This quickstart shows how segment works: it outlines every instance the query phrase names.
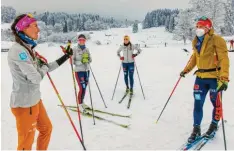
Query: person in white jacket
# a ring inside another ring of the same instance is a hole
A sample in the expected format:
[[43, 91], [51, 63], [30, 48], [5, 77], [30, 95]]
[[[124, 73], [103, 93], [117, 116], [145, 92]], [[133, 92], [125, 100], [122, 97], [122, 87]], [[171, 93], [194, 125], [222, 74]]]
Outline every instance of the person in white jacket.
[[47, 60], [36, 52], [34, 48], [37, 46], [35, 40], [37, 40], [40, 29], [38, 28], [36, 19], [30, 14], [22, 14], [15, 19], [11, 27], [11, 29], [15, 37], [16, 42], [10, 49], [8, 53], [8, 63], [12, 77], [13, 81], [12, 91], [10, 100], [10, 104], [11, 110], [14, 115], [16, 119], [16, 123], [18, 135], [18, 143], [17, 150], [31, 150], [33, 142], [36, 128], [39, 132], [37, 141], [37, 150], [47, 150], [50, 140], [52, 129], [52, 125], [44, 107], [43, 103], [41, 99], [40, 84], [44, 77], [47, 72], [51, 72], [57, 68], [67, 60], [72, 54], [72, 49], [66, 52], [62, 57], [51, 63], [47, 63]]
[[[124, 38], [124, 44], [121, 46], [120, 47], [117, 52], [118, 58], [119, 56], [121, 61], [122, 60], [123, 71], [124, 73], [124, 78], [126, 86], [126, 93], [129, 93], [130, 91], [130, 95], [133, 95], [134, 77], [134, 73], [135, 63], [134, 58], [141, 53], [142, 50], [138, 47], [137, 47], [130, 42], [130, 37], [127, 35], [125, 35]], [[137, 50], [137, 53], [134, 53], [134, 50]], [[123, 56], [120, 55], [121, 51], [123, 55]], [[127, 81], [130, 81], [130, 89], [129, 86], [129, 82]]]
[[85, 42], [86, 44], [86, 39], [85, 35], [81, 34], [78, 37], [78, 44], [77, 46], [73, 48], [74, 53], [73, 58], [73, 64], [75, 65], [74, 72], [75, 70], [75, 75], [79, 88], [78, 98], [80, 111], [83, 112], [85, 112], [85, 108], [88, 106], [84, 104], [84, 99], [89, 79], [89, 73], [90, 73], [89, 69], [89, 65], [92, 61], [92, 58], [89, 49], [86, 47]]

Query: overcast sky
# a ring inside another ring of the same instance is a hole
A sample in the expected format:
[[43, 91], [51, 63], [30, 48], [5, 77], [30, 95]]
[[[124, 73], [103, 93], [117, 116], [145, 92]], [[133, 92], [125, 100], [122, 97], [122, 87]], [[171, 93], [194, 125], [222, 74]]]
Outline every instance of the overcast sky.
[[2, 5], [12, 6], [19, 12], [31, 12], [35, 11], [42, 12], [47, 11], [54, 12], [61, 11], [71, 13], [97, 13], [104, 16], [111, 16], [124, 19], [127, 18], [133, 20], [137, 19], [138, 20], [143, 20], [147, 12], [159, 8], [187, 8], [189, 0], [2, 0]]

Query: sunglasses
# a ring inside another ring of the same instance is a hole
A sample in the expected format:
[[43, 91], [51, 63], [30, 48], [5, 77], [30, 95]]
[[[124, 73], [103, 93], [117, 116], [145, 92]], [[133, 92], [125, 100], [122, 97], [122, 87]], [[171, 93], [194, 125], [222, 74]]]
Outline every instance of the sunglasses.
[[82, 38], [78, 39], [79, 42], [85, 42], [86, 40]]
[[128, 39], [123, 39], [126, 40], [130, 40]]

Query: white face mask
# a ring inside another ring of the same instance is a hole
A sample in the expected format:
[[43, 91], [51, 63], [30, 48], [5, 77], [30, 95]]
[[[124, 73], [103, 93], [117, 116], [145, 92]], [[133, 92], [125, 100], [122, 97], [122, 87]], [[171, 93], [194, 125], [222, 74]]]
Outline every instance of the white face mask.
[[205, 30], [200, 28], [196, 29], [196, 35], [199, 37], [203, 36], [205, 34]]

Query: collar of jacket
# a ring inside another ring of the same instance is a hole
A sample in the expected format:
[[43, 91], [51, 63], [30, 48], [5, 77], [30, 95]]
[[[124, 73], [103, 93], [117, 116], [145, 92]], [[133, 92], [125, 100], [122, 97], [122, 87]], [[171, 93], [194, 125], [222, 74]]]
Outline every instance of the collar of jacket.
[[200, 54], [199, 54], [197, 48], [196, 50], [196, 45], [198, 40], [197, 37], [195, 37], [192, 43], [193, 47], [193, 48], [197, 54], [198, 55], [201, 55], [202, 56], [204, 52], [207, 45], [208, 41], [210, 41], [214, 33], [214, 29], [213, 28], [206, 34], [205, 34], [204, 38], [200, 52]]
[[126, 45], [124, 42], [124, 46], [126, 46], [126, 47], [130, 45], [130, 43], [129, 41]]
[[79, 45], [78, 43], [78, 47], [82, 50], [85, 50], [86, 49], [86, 45]]
[[86, 51], [87, 47], [86, 46], [83, 50], [78, 44], [77, 49], [78, 47], [78, 51], [82, 51], [82, 52]]

